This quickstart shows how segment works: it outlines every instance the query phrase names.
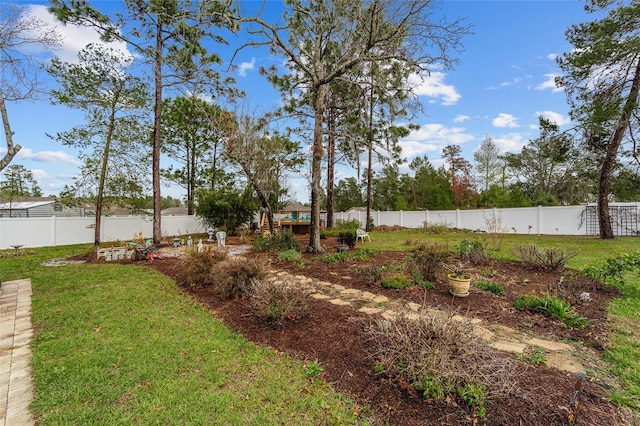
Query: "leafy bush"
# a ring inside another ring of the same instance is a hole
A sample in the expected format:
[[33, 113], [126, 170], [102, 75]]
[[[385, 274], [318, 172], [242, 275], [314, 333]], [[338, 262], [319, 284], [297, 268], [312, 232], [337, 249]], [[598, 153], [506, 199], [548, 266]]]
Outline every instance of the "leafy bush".
[[544, 315], [558, 319], [565, 323], [569, 327], [583, 328], [588, 324], [586, 319], [575, 314], [572, 306], [564, 300], [549, 296], [544, 297], [529, 295], [521, 295], [513, 304], [516, 309], [527, 309], [533, 312], [540, 313]]
[[503, 287], [499, 284], [492, 283], [485, 280], [479, 280], [481, 281], [477, 281], [473, 284], [479, 287], [483, 290], [490, 293], [500, 296], [504, 296], [505, 295], [505, 291]]
[[284, 282], [276, 280], [252, 279], [250, 285], [250, 305], [256, 317], [271, 324], [278, 325], [282, 325], [287, 321], [296, 321], [303, 317], [307, 314], [307, 304], [306, 300], [307, 296], [304, 290], [300, 287]]
[[533, 245], [528, 246], [516, 246], [516, 252], [520, 259], [526, 264], [533, 268], [546, 271], [555, 272], [564, 270], [566, 262], [576, 256], [576, 253], [567, 253], [562, 250], [551, 248], [540, 249]]
[[362, 227], [360, 222], [359, 220], [354, 218], [355, 219], [350, 219], [346, 220], [344, 219], [340, 219], [336, 220], [333, 229], [338, 229], [349, 230], [354, 231]]
[[420, 280], [430, 282], [436, 282], [442, 273], [441, 265], [446, 260], [449, 255], [449, 250], [448, 245], [442, 244], [434, 244], [430, 245], [422, 245], [415, 249], [415, 250], [411, 257], [414, 273]]
[[408, 278], [401, 274], [394, 274], [389, 276], [383, 277], [381, 281], [383, 287], [387, 288], [400, 289], [405, 288], [411, 286], [411, 282]]
[[446, 317], [424, 316], [413, 319], [401, 314], [394, 321], [378, 320], [369, 330], [371, 346], [370, 350], [376, 370], [401, 383], [405, 383], [422, 393], [425, 398], [433, 398], [444, 399], [457, 397], [460, 402], [470, 408], [477, 418], [484, 414], [484, 405], [488, 397], [505, 395], [510, 391], [515, 373], [515, 363], [502, 357], [496, 357], [491, 349], [472, 333], [472, 324], [468, 321], [455, 321], [452, 314]]
[[277, 258], [278, 262], [287, 261], [293, 261], [298, 260], [302, 256], [300, 252], [293, 249], [291, 249], [280, 252]]
[[211, 271], [211, 280], [214, 284], [216, 290], [221, 297], [226, 298], [238, 298], [244, 296], [248, 291], [251, 284], [252, 280], [263, 280], [266, 276], [267, 270], [266, 263], [262, 260], [254, 258], [246, 258], [232, 257], [223, 262], [215, 264]]
[[194, 250], [190, 250], [183, 261], [183, 268], [185, 272], [185, 283], [181, 283], [193, 289], [207, 287], [214, 285], [216, 281], [216, 277], [211, 274], [214, 264], [224, 261], [227, 256], [225, 252], [213, 250], [207, 248], [201, 252]]
[[300, 245], [292, 231], [288, 229], [284, 229], [282, 232], [271, 235], [268, 233], [257, 235], [254, 239], [252, 243], [253, 248], [258, 251], [267, 250], [273, 252], [280, 252], [290, 250], [301, 251]]
[[599, 264], [591, 265], [584, 269], [583, 273], [587, 276], [599, 282], [621, 285], [625, 284], [624, 277], [625, 273], [640, 269], [640, 250], [630, 253], [623, 253], [616, 256], [605, 259], [604, 264]]

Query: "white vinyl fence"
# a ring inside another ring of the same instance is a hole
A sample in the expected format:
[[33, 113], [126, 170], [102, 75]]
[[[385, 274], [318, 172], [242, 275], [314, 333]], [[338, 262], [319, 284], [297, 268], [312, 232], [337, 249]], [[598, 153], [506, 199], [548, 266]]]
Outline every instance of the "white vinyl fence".
[[[94, 217], [53, 217], [23, 218], [0, 218], [0, 249], [6, 249], [16, 245], [21, 245], [25, 247], [38, 247], [90, 243], [94, 242]], [[144, 237], [151, 237], [153, 233], [152, 216], [130, 216], [128, 217], [103, 217], [101, 223], [101, 241], [127, 241], [133, 239], [134, 235], [141, 232]], [[184, 215], [185, 216], [161, 216], [161, 232], [163, 237], [199, 233], [205, 232], [205, 228], [197, 217]]]
[[[560, 235], [599, 235], [599, 230], [595, 205], [581, 206], [536, 207], [524, 208], [502, 208], [467, 210], [439, 211], [372, 211], [371, 216], [375, 226], [385, 225], [392, 226], [397, 225], [409, 228], [422, 228], [425, 223], [431, 226], [437, 225], [488, 232], [527, 234]], [[616, 235], [639, 235], [639, 203], [611, 203], [610, 208], [613, 229]], [[334, 213], [334, 219], [358, 219], [364, 227], [367, 212], [361, 211]]]

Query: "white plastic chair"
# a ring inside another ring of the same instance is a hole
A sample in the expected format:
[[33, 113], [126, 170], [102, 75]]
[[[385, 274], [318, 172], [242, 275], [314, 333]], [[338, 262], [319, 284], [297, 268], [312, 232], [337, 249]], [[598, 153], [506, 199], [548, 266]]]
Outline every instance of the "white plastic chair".
[[222, 231], [220, 231], [216, 233], [216, 238], [218, 246], [225, 246], [226, 234], [226, 232]]
[[369, 234], [364, 230], [362, 229], [357, 229], [356, 234], [357, 237], [356, 241], [360, 240], [360, 241], [364, 242], [365, 237], [368, 241], [371, 241], [370, 238]]

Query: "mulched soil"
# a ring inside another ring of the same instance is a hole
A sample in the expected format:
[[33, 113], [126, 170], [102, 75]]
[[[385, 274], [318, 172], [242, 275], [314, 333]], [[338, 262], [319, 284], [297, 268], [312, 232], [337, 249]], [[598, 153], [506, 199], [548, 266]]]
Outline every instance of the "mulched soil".
[[[309, 299], [309, 314], [296, 322], [289, 322], [281, 327], [273, 327], [260, 322], [252, 315], [246, 299], [222, 300], [208, 289], [191, 290], [182, 285], [183, 291], [209, 308], [214, 316], [255, 343], [286, 352], [305, 360], [317, 360], [323, 367], [322, 377], [337, 389], [370, 409], [375, 424], [409, 425], [569, 425], [564, 407], [568, 407], [578, 376], [524, 361], [517, 362], [516, 385], [507, 396], [487, 401], [485, 419], [473, 419], [468, 409], [450, 398], [446, 401], [426, 400], [403, 384], [375, 373], [366, 330], [374, 319], [349, 307], [336, 306], [321, 300]], [[504, 325], [544, 338], [579, 342], [583, 356], [589, 356], [591, 366], [600, 364], [599, 356], [607, 344], [608, 324], [605, 307], [608, 302], [620, 293], [614, 288], [600, 285], [570, 270], [559, 273], [544, 272], [528, 268], [518, 262], [491, 259], [473, 267], [473, 275], [504, 286], [507, 296], [498, 297], [473, 286], [467, 298], [452, 297], [445, 282], [437, 282], [435, 288], [426, 290], [414, 286], [401, 290], [391, 290], [370, 282], [362, 271], [369, 267], [408, 264], [410, 253], [382, 252], [366, 259], [326, 264], [322, 255], [305, 253], [301, 261], [278, 263], [275, 257], [264, 253], [251, 253], [251, 256], [269, 257], [273, 268], [383, 295], [395, 299], [399, 298]], [[604, 374], [597, 378], [585, 377], [575, 425], [626, 425], [634, 422], [626, 409], [610, 402], [606, 396], [611, 381]], [[570, 329], [560, 321], [513, 308], [512, 303], [520, 294], [541, 294], [548, 291], [569, 297], [574, 303], [576, 313], [590, 320], [584, 329]], [[151, 263], [136, 262], [162, 272], [180, 285], [185, 282], [183, 260], [178, 258], [166, 258]], [[327, 253], [335, 253], [337, 244], [334, 237], [321, 241]], [[480, 274], [495, 269], [495, 276], [486, 279]], [[579, 294], [589, 292], [589, 299], [579, 303]], [[512, 355], [496, 351], [496, 357], [516, 358]], [[239, 244], [232, 236], [226, 240], [228, 245]], [[308, 243], [308, 237], [301, 237], [301, 243]]]

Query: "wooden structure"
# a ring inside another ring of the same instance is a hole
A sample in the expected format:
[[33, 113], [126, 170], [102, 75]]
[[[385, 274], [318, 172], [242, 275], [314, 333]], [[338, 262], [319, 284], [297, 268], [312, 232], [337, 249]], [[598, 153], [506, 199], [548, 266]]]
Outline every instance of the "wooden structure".
[[[275, 214], [273, 218], [275, 228], [280, 230], [285, 229], [289, 229], [295, 234], [306, 234], [310, 232], [311, 208], [296, 202], [297, 203], [290, 203]], [[260, 229], [262, 231], [268, 230], [268, 220], [265, 212], [261, 212]], [[320, 229], [324, 229], [326, 226], [326, 211], [321, 211]]]

